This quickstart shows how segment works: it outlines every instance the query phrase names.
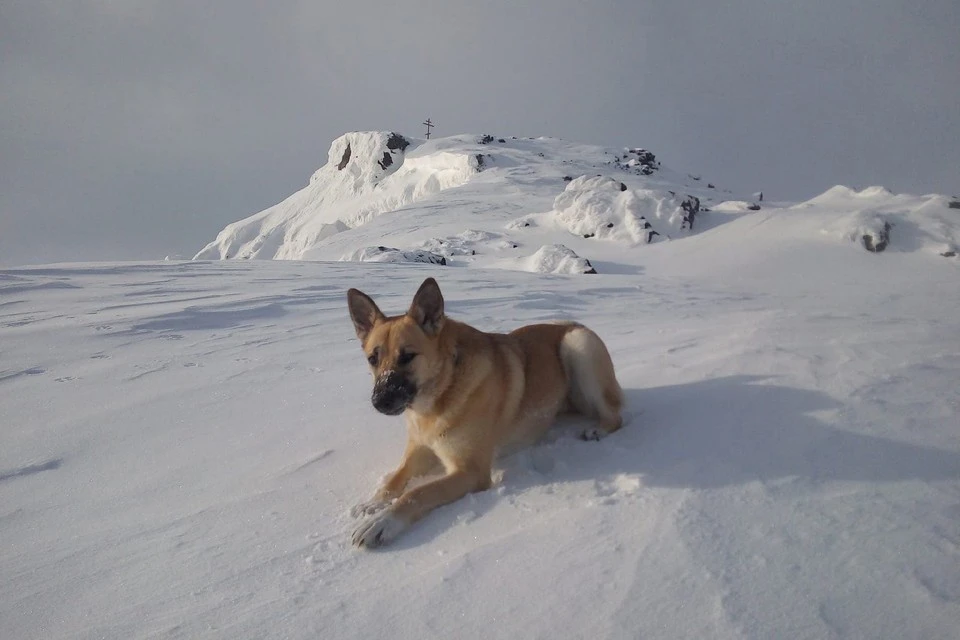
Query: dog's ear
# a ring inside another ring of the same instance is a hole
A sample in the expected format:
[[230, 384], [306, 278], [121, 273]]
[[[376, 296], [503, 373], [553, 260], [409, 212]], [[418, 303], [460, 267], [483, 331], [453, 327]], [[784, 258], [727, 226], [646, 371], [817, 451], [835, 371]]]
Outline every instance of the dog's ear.
[[351, 318], [353, 322], [358, 338], [363, 342], [376, 323], [385, 319], [385, 317], [376, 304], [371, 298], [359, 290], [352, 288], [347, 291], [348, 306]]
[[442, 328], [444, 317], [444, 300], [437, 282], [432, 277], [426, 279], [422, 284], [415, 295], [410, 308], [407, 313], [421, 328], [428, 335], [436, 335]]

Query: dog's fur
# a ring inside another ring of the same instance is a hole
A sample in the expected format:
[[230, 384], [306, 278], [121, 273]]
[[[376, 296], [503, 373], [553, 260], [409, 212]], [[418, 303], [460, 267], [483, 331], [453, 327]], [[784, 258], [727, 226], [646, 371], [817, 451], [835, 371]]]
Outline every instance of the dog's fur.
[[[408, 436], [401, 465], [387, 477], [372, 499], [353, 508], [353, 516], [372, 515], [353, 534], [354, 545], [370, 548], [385, 544], [434, 508], [490, 487], [494, 454], [506, 446], [533, 444], [545, 433], [559, 412], [572, 409], [595, 420], [598, 426], [583, 433], [585, 439], [596, 439], [621, 427], [622, 390], [616, 379], [610, 355], [601, 339], [588, 328], [573, 322], [524, 326], [508, 334], [487, 333], [445, 317], [443, 298], [434, 278], [424, 280], [406, 314], [387, 318], [369, 296], [355, 289], [348, 290], [348, 308], [375, 380], [371, 402], [378, 411], [392, 416], [405, 412]], [[443, 476], [406, 491], [409, 481], [443, 467]]]

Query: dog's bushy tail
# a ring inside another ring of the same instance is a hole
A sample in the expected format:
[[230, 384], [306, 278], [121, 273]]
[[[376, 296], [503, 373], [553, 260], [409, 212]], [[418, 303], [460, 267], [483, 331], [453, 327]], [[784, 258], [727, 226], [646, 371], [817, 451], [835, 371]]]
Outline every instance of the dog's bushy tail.
[[622, 390], [616, 378], [613, 363], [607, 348], [597, 334], [582, 325], [571, 325], [570, 329], [563, 338], [560, 345], [560, 355], [570, 383], [569, 401], [577, 411], [586, 416], [597, 420], [603, 431], [610, 433], [620, 428], [623, 422], [621, 412], [623, 401]]

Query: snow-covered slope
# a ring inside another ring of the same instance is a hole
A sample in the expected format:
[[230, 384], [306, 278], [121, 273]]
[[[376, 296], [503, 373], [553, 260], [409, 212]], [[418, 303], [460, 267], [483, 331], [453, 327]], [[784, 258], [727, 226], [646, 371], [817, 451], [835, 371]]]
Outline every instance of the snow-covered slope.
[[[550, 138], [524, 139], [466, 135], [423, 141], [385, 132], [350, 133], [332, 142], [328, 162], [315, 173], [309, 185], [278, 205], [226, 227], [215, 240], [197, 254], [196, 259], [249, 258], [279, 258], [325, 260], [364, 260], [371, 256], [382, 257], [381, 246], [402, 251], [428, 250], [443, 256], [450, 265], [466, 264], [517, 269], [548, 268], [535, 256], [555, 245], [577, 244], [597, 256], [603, 253], [602, 245], [577, 243], [585, 238], [608, 239], [631, 246], [689, 234], [728, 219], [729, 215], [696, 221], [701, 201], [710, 202], [719, 195], [700, 181], [662, 168], [652, 152], [641, 149], [612, 150]], [[395, 153], [388, 170], [382, 170], [382, 159], [391, 142], [409, 144], [402, 153]]]
[[628, 272], [637, 250], [648, 244], [689, 239], [737, 220], [719, 235], [746, 234], [741, 241], [754, 242], [748, 230], [761, 219], [782, 226], [781, 233], [801, 242], [823, 236], [856, 241], [869, 250], [925, 250], [948, 256], [956, 253], [958, 214], [948, 197], [896, 195], [874, 186], [860, 192], [840, 186], [799, 205], [733, 199], [699, 177], [680, 174], [662, 166], [651, 151], [635, 148], [613, 150], [550, 138], [524, 139], [466, 135], [423, 141], [388, 132], [354, 132], [332, 142], [327, 163], [314, 174], [309, 185], [274, 207], [228, 226], [197, 255], [197, 259], [260, 258], [369, 261], [441, 261], [448, 266], [474, 266], [565, 273], [581, 271], [556, 256], [573, 254], [578, 264], [591, 263], [599, 273]]
[[[390, 134], [347, 134], [308, 188], [272, 209], [227, 228], [209, 254], [308, 257], [318, 261], [234, 260], [62, 265], [0, 270], [0, 639], [227, 638], [833, 638], [954, 638], [960, 621], [960, 260], [953, 253], [960, 215], [950, 198], [836, 188], [803, 204], [753, 202], [724, 194], [660, 167], [639, 149], [615, 154], [552, 140], [444, 139], [390, 149]], [[503, 331], [531, 322], [573, 317], [593, 327], [608, 343], [626, 396], [629, 424], [600, 443], [579, 441], [577, 420], [565, 419], [544, 443], [498, 462], [495, 487], [433, 512], [383, 552], [360, 552], [350, 547], [350, 506], [366, 499], [400, 455], [405, 438], [401, 419], [381, 416], [369, 405], [370, 378], [346, 310], [345, 289], [358, 286], [389, 312], [401, 312], [426, 276], [439, 279], [450, 315], [486, 330]], [[863, 237], [881, 228], [889, 235], [881, 253], [867, 252]], [[356, 157], [386, 153], [393, 162], [347, 169]], [[658, 232], [651, 243], [629, 231], [642, 217]], [[685, 227], [687, 195], [701, 199], [691, 230]], [[396, 188], [409, 185], [409, 201], [393, 209]], [[433, 254], [447, 264], [405, 264]], [[475, 153], [490, 153], [479, 172]]]
[[449, 141], [439, 140], [408, 152], [411, 142], [399, 134], [387, 132], [347, 133], [335, 140], [330, 147], [327, 163], [313, 174], [308, 185], [277, 205], [225, 228], [215, 240], [197, 254], [196, 259], [223, 258], [264, 258], [299, 259], [305, 251], [332, 235], [364, 223], [381, 214], [427, 198], [439, 192], [465, 183], [476, 170], [477, 158], [449, 149]]

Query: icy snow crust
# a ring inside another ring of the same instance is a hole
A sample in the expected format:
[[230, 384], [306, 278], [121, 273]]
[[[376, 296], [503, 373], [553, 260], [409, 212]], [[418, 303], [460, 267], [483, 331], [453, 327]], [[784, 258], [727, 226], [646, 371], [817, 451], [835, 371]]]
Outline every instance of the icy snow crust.
[[[727, 201], [728, 194], [697, 191], [662, 167], [645, 176], [606, 166], [603, 150], [550, 140], [462, 138], [412, 145], [376, 179], [383, 186], [420, 161], [423, 171], [406, 184], [427, 184], [441, 158], [463, 169], [462, 183], [357, 223], [346, 204], [322, 224], [354, 223], [303, 250], [322, 261], [215, 260], [57, 265], [0, 270], [0, 639], [158, 638], [305, 639], [378, 638], [952, 638], [960, 626], [960, 287], [960, 261], [940, 249], [957, 239], [957, 212], [949, 198], [835, 188], [801, 205], [764, 203], [758, 212], [701, 212], [690, 231], [672, 225], [669, 192]], [[371, 380], [346, 310], [345, 289], [356, 286], [372, 295], [387, 313], [401, 313], [427, 275], [439, 279], [450, 315], [491, 332], [554, 319], [578, 319], [595, 329], [608, 344], [626, 397], [628, 424], [602, 442], [580, 442], [581, 419], [564, 418], [543, 444], [498, 461], [493, 488], [436, 510], [381, 553], [352, 549], [350, 507], [368, 498], [404, 448], [403, 420], [377, 414], [369, 403]], [[606, 171], [630, 190], [657, 191], [665, 215], [642, 214], [664, 237], [648, 244], [624, 236], [584, 238], [566, 225], [565, 212], [601, 197], [613, 207], [592, 209], [596, 221], [620, 223], [633, 210], [607, 182], [589, 180]], [[448, 265], [339, 261], [344, 255], [373, 256], [426, 250], [448, 257]], [[880, 254], [866, 251], [859, 236], [873, 216], [891, 225], [888, 245]], [[562, 246], [597, 267], [597, 275], [528, 273], [564, 269]], [[362, 180], [355, 204], [396, 195]], [[236, 238], [257, 229], [265, 229], [265, 218], [233, 227]], [[472, 153], [490, 153], [482, 172], [468, 164]], [[304, 229], [316, 223], [302, 211], [290, 217]], [[314, 183], [342, 179], [323, 168]]]

